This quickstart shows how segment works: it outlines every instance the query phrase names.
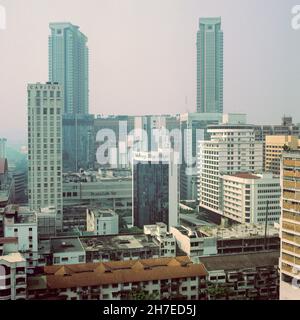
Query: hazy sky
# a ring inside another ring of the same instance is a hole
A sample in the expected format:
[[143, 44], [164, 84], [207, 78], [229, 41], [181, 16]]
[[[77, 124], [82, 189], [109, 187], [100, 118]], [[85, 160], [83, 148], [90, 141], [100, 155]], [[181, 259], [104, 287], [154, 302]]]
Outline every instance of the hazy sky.
[[31, 82], [45, 82], [48, 78], [48, 48], [49, 22], [69, 21], [80, 26], [81, 31], [88, 36], [90, 53], [90, 112], [96, 114], [148, 114], [193, 112], [196, 108], [196, 34], [198, 27], [198, 18], [208, 16], [221, 16], [224, 35], [224, 112], [246, 112], [250, 123], [279, 123], [283, 113], [293, 115], [296, 123], [300, 121], [300, 30], [296, 31], [291, 28], [291, 9], [299, 0], [150, 0], [0, 0], [0, 5], [5, 6], [7, 14], [7, 30], [0, 30], [0, 104], [1, 110], [0, 135], [12, 140], [26, 138], [26, 83]]

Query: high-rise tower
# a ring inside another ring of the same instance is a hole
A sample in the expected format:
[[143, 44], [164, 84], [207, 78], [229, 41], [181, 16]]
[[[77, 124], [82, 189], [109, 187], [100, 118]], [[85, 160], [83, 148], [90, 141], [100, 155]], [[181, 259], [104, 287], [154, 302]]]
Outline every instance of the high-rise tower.
[[197, 33], [197, 112], [206, 113], [223, 113], [223, 32], [221, 29], [221, 18], [200, 18], [199, 23], [199, 29]]
[[51, 34], [49, 37], [49, 82], [57, 82], [64, 87], [64, 113], [73, 114], [87, 114], [89, 109], [88, 59], [87, 37], [83, 33], [79, 31], [79, 27], [71, 24], [72, 23], [50, 23]]
[[44, 207], [55, 207], [57, 215], [57, 219], [56, 223], [57, 229], [61, 230], [62, 226], [62, 120], [63, 92], [61, 86], [55, 83], [42, 84], [28, 84], [28, 173], [29, 199], [30, 209], [37, 210]]

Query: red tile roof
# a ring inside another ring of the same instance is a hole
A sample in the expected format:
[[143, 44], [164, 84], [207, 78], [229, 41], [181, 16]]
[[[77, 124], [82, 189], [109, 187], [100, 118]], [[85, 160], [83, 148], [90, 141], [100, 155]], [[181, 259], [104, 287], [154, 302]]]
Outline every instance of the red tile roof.
[[239, 172], [241, 173], [236, 173], [232, 175], [232, 176], [245, 179], [260, 179], [260, 177], [251, 173], [245, 172]]
[[174, 258], [164, 258], [140, 260], [118, 261], [99, 263], [92, 263], [71, 265], [59, 266], [45, 266], [44, 270], [46, 274], [47, 284], [48, 288], [65, 288], [91, 286], [97, 286], [107, 284], [128, 283], [145, 281], [171, 279], [202, 276], [206, 276], [207, 272], [202, 264], [193, 264], [188, 257], [178, 257]]

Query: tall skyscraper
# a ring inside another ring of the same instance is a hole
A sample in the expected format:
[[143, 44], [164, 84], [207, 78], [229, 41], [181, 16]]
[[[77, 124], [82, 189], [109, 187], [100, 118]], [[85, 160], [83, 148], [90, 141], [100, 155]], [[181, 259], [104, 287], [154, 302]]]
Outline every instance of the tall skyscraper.
[[93, 132], [94, 116], [87, 114], [64, 114], [62, 119], [63, 127], [63, 172], [77, 172], [81, 169], [88, 169], [94, 166], [95, 158], [94, 136]]
[[57, 82], [64, 87], [64, 113], [79, 114], [87, 114], [89, 109], [89, 100], [88, 55], [87, 38], [83, 33], [79, 31], [79, 27], [71, 24], [72, 23], [50, 23], [51, 34], [49, 37], [49, 82]]
[[279, 268], [281, 273], [280, 290], [280, 300], [300, 300], [300, 287], [299, 283], [300, 275], [300, 206], [300, 151], [283, 152], [281, 163], [281, 197], [282, 199], [281, 204], [282, 208], [281, 221], [281, 247], [280, 266]]
[[199, 29], [197, 33], [197, 112], [212, 113], [223, 113], [223, 32], [221, 29], [221, 18], [199, 18]]
[[44, 84], [39, 83], [28, 85], [28, 173], [29, 199], [30, 209], [37, 210], [44, 207], [55, 207], [57, 212], [57, 220], [56, 224], [58, 229], [62, 229], [62, 118], [63, 96], [62, 87], [56, 83], [48, 83]]
[[158, 222], [166, 223], [169, 227], [178, 225], [178, 214], [179, 192], [178, 184], [179, 176], [178, 164], [176, 164], [173, 157], [174, 152], [162, 152], [138, 152], [134, 155], [133, 162], [133, 221], [134, 225], [140, 228], [148, 224], [154, 224]]

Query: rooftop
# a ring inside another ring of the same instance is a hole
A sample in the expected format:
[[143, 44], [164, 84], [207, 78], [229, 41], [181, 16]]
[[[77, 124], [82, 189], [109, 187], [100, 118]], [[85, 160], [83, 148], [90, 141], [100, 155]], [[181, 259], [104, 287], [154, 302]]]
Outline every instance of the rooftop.
[[91, 208], [91, 210], [95, 216], [96, 217], [100, 218], [101, 217], [112, 217], [116, 216], [116, 214], [113, 210], [109, 209], [100, 209], [97, 207], [93, 207], [95, 208]]
[[51, 244], [51, 249], [52, 253], [71, 252], [75, 252], [84, 251], [84, 249], [79, 238], [52, 238], [51, 240], [50, 238]]
[[98, 171], [86, 171], [78, 173], [67, 173], [63, 174], [63, 182], [66, 183], [92, 183], [114, 181], [131, 181], [132, 178], [131, 173], [129, 170], [100, 170]]
[[[198, 228], [198, 232], [203, 234], [204, 236], [215, 237], [222, 239], [246, 238], [257, 237], [265, 237], [265, 226], [262, 224], [251, 224], [245, 223], [247, 224], [240, 224], [234, 225], [230, 227], [215, 227], [205, 226]], [[279, 230], [271, 225], [268, 225], [267, 234], [268, 236], [279, 237]]]
[[35, 212], [30, 210], [29, 207], [25, 206], [21, 206], [14, 204], [10, 204], [5, 207], [4, 214], [7, 216], [14, 216], [15, 221], [13, 222], [16, 224], [32, 224], [36, 223], [36, 217]]
[[262, 178], [260, 176], [245, 172], [240, 172], [238, 173], [232, 174], [233, 177], [236, 177], [246, 179], [258, 179]]
[[18, 252], [14, 253], [12, 253], [8, 255], [2, 256], [0, 258], [0, 264], [2, 260], [3, 260], [7, 262], [11, 263], [26, 262], [25, 258]]
[[147, 236], [143, 234], [138, 234], [134, 235], [120, 235], [89, 237], [84, 237], [86, 238], [81, 237], [81, 241], [84, 248], [89, 251], [109, 251], [129, 249], [141, 249], [146, 247], [155, 248], [157, 247], [156, 243], [153, 241], [151, 236]]
[[101, 285], [108, 284], [130, 283], [135, 282], [156, 280], [173, 279], [198, 276], [206, 276], [207, 272], [202, 264], [193, 264], [188, 257], [178, 257], [174, 258], [166, 258], [139, 260], [117, 261], [101, 263], [96, 263], [80, 264], [64, 266], [45, 266], [44, 271], [46, 275], [47, 283], [48, 288], [52, 289]]
[[199, 259], [201, 263], [203, 263], [207, 271], [220, 270], [230, 270], [245, 269], [249, 268], [273, 266], [278, 265], [278, 262], [280, 254], [279, 251], [274, 251], [270, 252], [248, 253], [241, 254], [221, 255], [212, 256], [208, 257], [202, 257]]

